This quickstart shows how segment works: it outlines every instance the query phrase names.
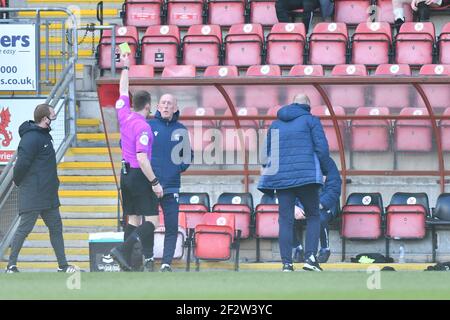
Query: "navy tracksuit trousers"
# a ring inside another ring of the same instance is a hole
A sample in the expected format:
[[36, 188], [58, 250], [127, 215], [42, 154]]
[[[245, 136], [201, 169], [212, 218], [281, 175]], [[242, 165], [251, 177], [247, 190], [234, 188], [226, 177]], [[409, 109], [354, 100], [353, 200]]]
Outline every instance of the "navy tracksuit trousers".
[[294, 241], [293, 237], [294, 215], [296, 197], [303, 204], [307, 222], [305, 245], [305, 260], [312, 255], [316, 256], [319, 241], [321, 225], [320, 221], [319, 204], [319, 191], [320, 185], [316, 184], [310, 184], [304, 186], [286, 189], [282, 189], [276, 190], [279, 203], [279, 240], [280, 252], [282, 263], [292, 263], [292, 250]]
[[164, 246], [162, 264], [171, 264], [175, 251], [177, 239], [178, 229], [178, 215], [179, 211], [178, 194], [176, 193], [169, 193], [164, 195], [160, 202], [163, 212], [165, 229]]

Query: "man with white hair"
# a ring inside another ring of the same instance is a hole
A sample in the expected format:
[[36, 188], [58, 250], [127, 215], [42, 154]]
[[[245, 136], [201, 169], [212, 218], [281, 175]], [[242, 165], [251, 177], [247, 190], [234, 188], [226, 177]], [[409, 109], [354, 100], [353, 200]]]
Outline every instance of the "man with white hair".
[[263, 165], [263, 171], [257, 188], [264, 193], [277, 195], [279, 203], [279, 242], [282, 265], [282, 271], [287, 272], [294, 271], [292, 256], [293, 239], [294, 209], [297, 197], [304, 206], [307, 222], [305, 248], [305, 263], [303, 269], [309, 271], [322, 271], [316, 256], [320, 234], [319, 195], [320, 188], [323, 184], [323, 175], [328, 172], [322, 172], [321, 167], [326, 168], [325, 164], [329, 157], [329, 150], [328, 143], [319, 119], [311, 114], [309, 98], [304, 94], [297, 94], [292, 104], [282, 107], [277, 114], [277, 118], [268, 129], [267, 140], [267, 163]]
[[175, 252], [178, 229], [178, 219], [179, 207], [178, 203], [181, 175], [190, 165], [192, 158], [192, 153], [187, 129], [184, 125], [178, 122], [179, 112], [176, 98], [171, 94], [163, 94], [159, 101], [154, 119], [148, 121], [154, 134], [152, 166], [155, 170], [158, 179], [163, 187], [164, 195], [159, 202], [163, 211], [165, 231], [163, 257], [160, 271], [164, 272], [168, 272], [172, 271], [171, 264]]

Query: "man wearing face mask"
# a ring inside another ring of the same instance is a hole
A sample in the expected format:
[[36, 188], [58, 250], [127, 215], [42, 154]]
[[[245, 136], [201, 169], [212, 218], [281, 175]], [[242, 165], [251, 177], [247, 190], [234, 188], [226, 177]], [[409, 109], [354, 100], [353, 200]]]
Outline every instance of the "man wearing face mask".
[[75, 272], [77, 268], [67, 263], [64, 246], [63, 229], [59, 208], [60, 204], [58, 195], [59, 181], [57, 174], [57, 168], [55, 151], [53, 147], [53, 140], [50, 134], [50, 123], [56, 119], [56, 115], [52, 105], [42, 104], [36, 107], [34, 113], [34, 121], [26, 121], [19, 128], [19, 134], [21, 138], [18, 148], [17, 160], [14, 167], [13, 178], [19, 189], [19, 208], [20, 222], [13, 239], [6, 273], [15, 273], [19, 271], [16, 265], [19, 253], [27, 236], [33, 229], [39, 216], [42, 218], [49, 230], [51, 244], [55, 252], [59, 267], [56, 271], [71, 273]]
[[186, 127], [178, 121], [179, 113], [176, 98], [170, 94], [165, 94], [160, 97], [155, 118], [149, 121], [154, 136], [152, 165], [163, 188], [164, 194], [160, 201], [164, 216], [165, 234], [163, 256], [160, 272], [172, 272], [171, 265], [176, 246], [178, 227], [178, 216], [179, 210], [178, 199], [178, 195], [180, 187], [180, 176], [190, 165], [192, 158], [192, 152]]

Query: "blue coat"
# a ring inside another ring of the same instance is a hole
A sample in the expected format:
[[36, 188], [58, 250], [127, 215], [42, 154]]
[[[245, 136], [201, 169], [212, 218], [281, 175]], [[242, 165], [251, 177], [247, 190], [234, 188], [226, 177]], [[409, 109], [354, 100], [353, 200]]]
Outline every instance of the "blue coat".
[[[164, 194], [173, 193], [178, 193], [180, 188], [181, 172], [186, 171], [192, 160], [192, 150], [190, 145], [188, 133], [186, 127], [178, 121], [179, 111], [174, 114], [171, 121], [163, 119], [159, 111], [157, 111], [154, 118], [148, 121], [154, 135], [154, 139], [152, 149], [152, 156], [151, 163], [153, 171], [163, 187]], [[172, 159], [172, 153], [173, 151], [180, 156], [179, 159]], [[182, 150], [190, 152], [186, 156]], [[187, 144], [182, 143], [185, 140]]]
[[[324, 164], [323, 171], [327, 173], [325, 182], [319, 193], [320, 203], [325, 211], [332, 210], [333, 212], [338, 203], [341, 192], [341, 188], [342, 180], [338, 169], [335, 163], [330, 156]], [[296, 205], [303, 208], [303, 206], [298, 199]], [[332, 213], [336, 214], [335, 212]]]
[[328, 143], [319, 119], [310, 113], [309, 105], [292, 104], [283, 107], [278, 111], [277, 118], [269, 128], [267, 138], [267, 152], [268, 160], [258, 184], [258, 189], [265, 193], [273, 193], [273, 190], [292, 188], [310, 184], [323, 184], [323, 175], [321, 169], [321, 164], [325, 163], [329, 157], [329, 150]]

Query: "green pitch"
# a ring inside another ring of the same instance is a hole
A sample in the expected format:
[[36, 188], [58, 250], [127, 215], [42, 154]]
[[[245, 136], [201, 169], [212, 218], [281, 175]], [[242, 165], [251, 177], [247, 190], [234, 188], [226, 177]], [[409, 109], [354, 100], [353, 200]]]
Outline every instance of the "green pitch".
[[[287, 273], [277, 272], [245, 271], [237, 272], [227, 271], [213, 272], [203, 271], [198, 273], [193, 272], [153, 273], [80, 273], [80, 279], [68, 279], [71, 275], [54, 273], [36, 273], [0, 274], [0, 299], [168, 299], [172, 300], [182, 299], [268, 299], [272, 300], [285, 299], [450, 299], [450, 272], [422, 272], [418, 271], [380, 272], [378, 278], [369, 278], [375, 275], [364, 272], [325, 272], [321, 273], [301, 272]], [[379, 289], [368, 290], [368, 281], [370, 287], [379, 287]], [[68, 289], [67, 282], [71, 287], [80, 289]]]

